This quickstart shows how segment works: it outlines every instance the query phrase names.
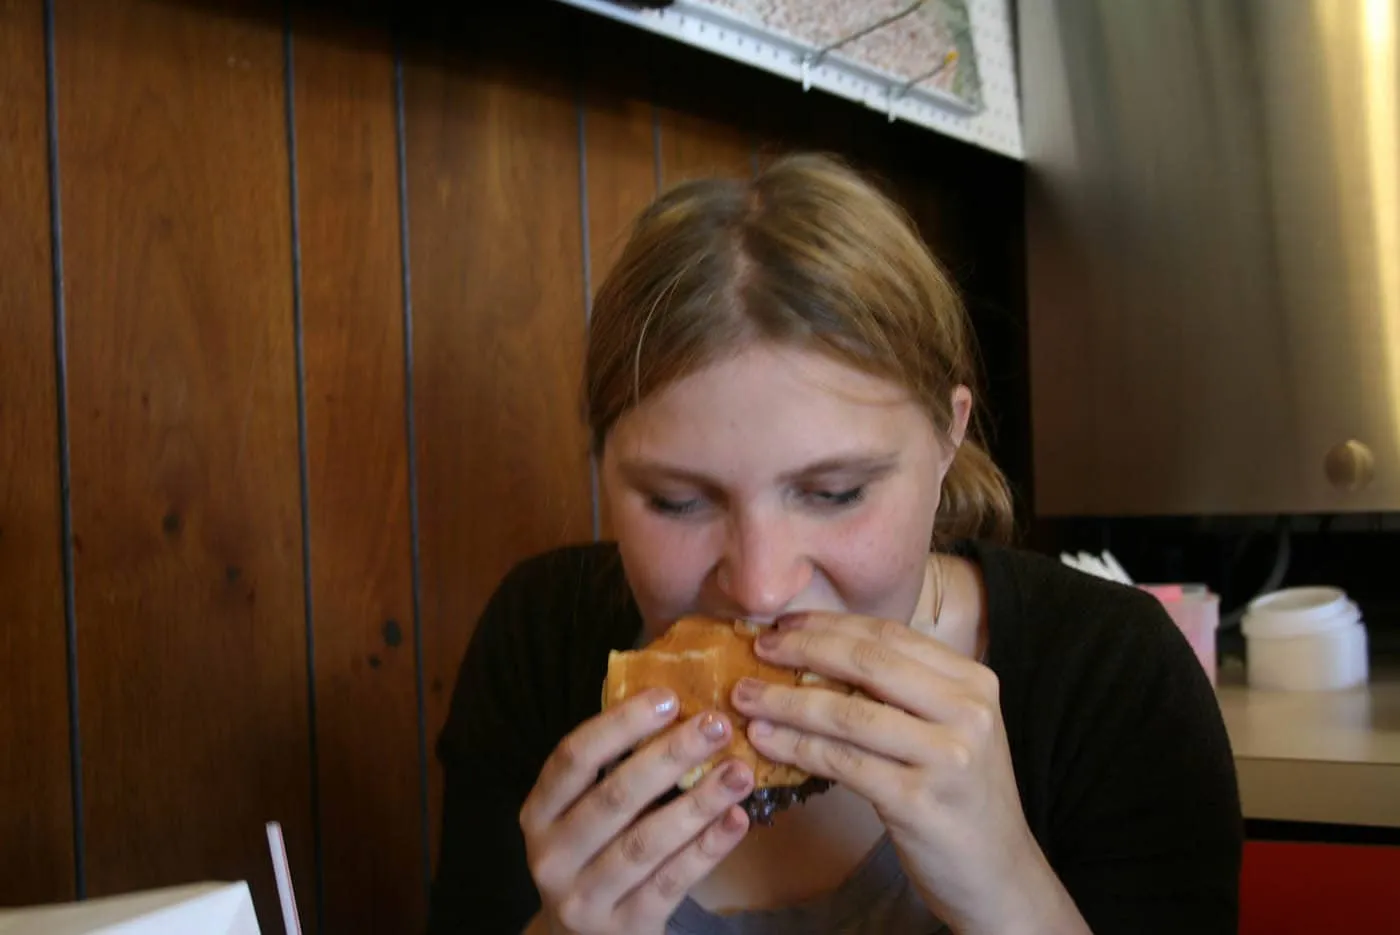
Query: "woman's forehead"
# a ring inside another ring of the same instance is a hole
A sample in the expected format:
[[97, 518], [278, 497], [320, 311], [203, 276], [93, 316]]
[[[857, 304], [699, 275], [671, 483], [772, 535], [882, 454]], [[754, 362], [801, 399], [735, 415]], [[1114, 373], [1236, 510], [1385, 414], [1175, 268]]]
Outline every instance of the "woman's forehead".
[[927, 418], [902, 387], [813, 351], [758, 345], [710, 364], [656, 392], [617, 421], [607, 446], [618, 455], [629, 458], [703, 460], [707, 465], [740, 458], [740, 452], [769, 456], [757, 459], [776, 467], [831, 457], [833, 453], [891, 451], [903, 448], [912, 429]]

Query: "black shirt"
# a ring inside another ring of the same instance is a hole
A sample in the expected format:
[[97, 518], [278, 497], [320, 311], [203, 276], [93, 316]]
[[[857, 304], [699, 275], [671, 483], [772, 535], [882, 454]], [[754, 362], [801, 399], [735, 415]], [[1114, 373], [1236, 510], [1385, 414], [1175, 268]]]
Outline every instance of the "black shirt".
[[[1154, 596], [1088, 576], [1039, 555], [971, 542], [956, 551], [980, 565], [988, 601], [988, 666], [999, 676], [1003, 716], [1026, 820], [1047, 858], [1096, 935], [1119, 933], [1235, 933], [1243, 831], [1233, 759], [1213, 689], [1190, 647]], [[561, 548], [517, 564], [492, 596], [470, 641], [437, 750], [445, 775], [441, 850], [430, 905], [429, 933], [520, 933], [540, 906], [527, 866], [517, 815], [546, 758], [563, 736], [599, 710], [609, 650], [633, 647], [642, 624], [613, 544]]]

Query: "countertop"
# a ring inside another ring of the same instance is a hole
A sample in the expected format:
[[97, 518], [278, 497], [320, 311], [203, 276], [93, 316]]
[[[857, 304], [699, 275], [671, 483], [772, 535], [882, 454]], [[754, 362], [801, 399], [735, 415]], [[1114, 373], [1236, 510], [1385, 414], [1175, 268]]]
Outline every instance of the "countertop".
[[1243, 808], [1247, 818], [1400, 828], [1400, 668], [1373, 669], [1368, 686], [1337, 692], [1284, 692], [1253, 690], [1244, 685], [1241, 670], [1223, 668], [1217, 694], [1235, 755]]

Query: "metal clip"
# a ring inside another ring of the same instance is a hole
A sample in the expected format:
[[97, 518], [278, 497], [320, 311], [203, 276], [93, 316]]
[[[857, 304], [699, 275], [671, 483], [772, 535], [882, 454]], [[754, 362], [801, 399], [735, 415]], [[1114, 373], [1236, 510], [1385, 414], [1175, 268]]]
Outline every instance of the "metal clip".
[[958, 53], [956, 48], [951, 48], [936, 67], [907, 81], [896, 88], [892, 84], [887, 94], [887, 113], [888, 121], [892, 123], [896, 119], [895, 108], [896, 103], [903, 98], [917, 85], [936, 76], [958, 60]]
[[811, 83], [810, 74], [811, 68], [817, 66], [830, 53], [875, 31], [892, 24], [912, 14], [926, 4], [927, 0], [916, 0], [903, 9], [866, 26], [847, 36], [804, 54], [800, 62], [802, 87], [804, 91], [810, 90]]

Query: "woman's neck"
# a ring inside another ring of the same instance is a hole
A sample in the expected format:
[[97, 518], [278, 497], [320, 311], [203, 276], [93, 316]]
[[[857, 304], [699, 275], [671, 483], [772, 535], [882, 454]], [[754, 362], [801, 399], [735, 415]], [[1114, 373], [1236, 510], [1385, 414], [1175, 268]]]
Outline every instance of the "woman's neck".
[[923, 585], [910, 626], [914, 629], [936, 639], [957, 653], [973, 659], [982, 659], [987, 641], [986, 603], [980, 571], [974, 562], [949, 554], [933, 553], [926, 562]]

